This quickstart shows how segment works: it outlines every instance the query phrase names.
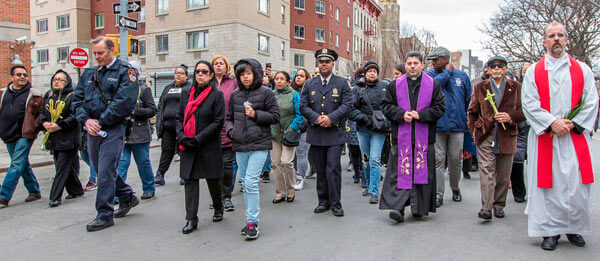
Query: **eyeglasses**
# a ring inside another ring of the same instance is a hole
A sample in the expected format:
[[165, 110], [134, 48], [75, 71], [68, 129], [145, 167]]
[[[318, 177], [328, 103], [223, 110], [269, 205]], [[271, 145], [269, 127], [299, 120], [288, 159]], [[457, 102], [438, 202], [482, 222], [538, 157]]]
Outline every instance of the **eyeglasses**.
[[185, 75], [185, 72], [175, 72], [176, 75]]
[[548, 38], [555, 38], [555, 36], [558, 36], [558, 38], [562, 38], [566, 36], [562, 33], [553, 33], [551, 34], [550, 35], [549, 33]]
[[205, 69], [199, 69], [194, 72], [197, 74], [201, 74], [205, 75], [209, 74], [210, 71]]
[[65, 79], [61, 79], [57, 78], [52, 80], [55, 82], [66, 82], [66, 80]]
[[28, 77], [28, 74], [26, 73], [15, 73], [14, 75], [17, 77]]
[[505, 67], [505, 64], [493, 64], [488, 66], [490, 67], [488, 68], [493, 69], [499, 68], [501, 69]]

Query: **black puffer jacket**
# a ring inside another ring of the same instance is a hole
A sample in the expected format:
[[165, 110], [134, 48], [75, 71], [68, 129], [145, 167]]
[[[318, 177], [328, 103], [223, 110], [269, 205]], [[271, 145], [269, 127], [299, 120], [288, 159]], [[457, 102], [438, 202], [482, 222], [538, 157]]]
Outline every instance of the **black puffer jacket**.
[[517, 146], [516, 153], [515, 153], [513, 161], [517, 163], [523, 163], [527, 158], [527, 151], [528, 135], [530, 127], [527, 123], [528, 122], [524, 121], [518, 124], [518, 129], [519, 133], [517, 137]]
[[40, 114], [39, 129], [46, 131], [42, 124], [46, 122], [51, 122], [51, 116], [50, 112], [46, 107], [51, 99], [56, 103], [60, 94], [60, 100], [65, 102], [65, 106], [59, 118], [56, 123], [61, 129], [50, 134], [45, 146], [49, 150], [65, 150], [78, 149], [81, 145], [81, 128], [77, 119], [71, 110], [71, 104], [73, 97], [73, 93], [74, 89], [69, 74], [62, 70], [58, 70], [51, 79], [51, 87], [52, 85], [52, 79], [59, 73], [65, 73], [67, 82], [62, 91], [51, 89], [44, 96], [44, 106], [43, 106]]
[[130, 129], [129, 136], [125, 137], [125, 144], [137, 144], [150, 142], [152, 139], [152, 135], [154, 130], [149, 119], [156, 115], [157, 109], [153, 98], [151, 89], [143, 81], [139, 81], [139, 96], [136, 101], [136, 105], [133, 111], [133, 113], [128, 119], [129, 124], [125, 125]]
[[[243, 63], [249, 64], [252, 68], [254, 81], [249, 89], [245, 88], [237, 76], [237, 82], [238, 88], [232, 92], [229, 103], [228, 110], [225, 122], [225, 130], [227, 134], [233, 141], [233, 150], [237, 152], [244, 152], [266, 150], [272, 149], [271, 134], [271, 125], [279, 123], [279, 109], [276, 99], [272, 90], [262, 85], [262, 79], [263, 71], [259, 61], [252, 59], [242, 59], [235, 64], [234, 69]], [[246, 117], [244, 104], [248, 100], [255, 112], [255, 118]]]
[[386, 89], [389, 83], [383, 81], [377, 80], [373, 82], [366, 82], [364, 78], [361, 78], [353, 84], [352, 89], [354, 104], [354, 108], [349, 114], [349, 119], [356, 122], [358, 131], [366, 131], [364, 130], [372, 131], [372, 124], [370, 116], [371, 114], [371, 110], [368, 105], [366, 96], [368, 95], [368, 99], [370, 100], [373, 110], [382, 110], [381, 103], [385, 97], [386, 93]]

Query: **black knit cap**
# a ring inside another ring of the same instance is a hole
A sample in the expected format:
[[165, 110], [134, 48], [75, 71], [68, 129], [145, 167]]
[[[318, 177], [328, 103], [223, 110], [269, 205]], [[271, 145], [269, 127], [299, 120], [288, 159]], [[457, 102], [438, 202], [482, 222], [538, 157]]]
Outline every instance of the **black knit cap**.
[[365, 63], [364, 67], [364, 71], [365, 73], [370, 69], [376, 69], [376, 70], [379, 74], [380, 70], [379, 67], [376, 62], [372, 61], [369, 61]]

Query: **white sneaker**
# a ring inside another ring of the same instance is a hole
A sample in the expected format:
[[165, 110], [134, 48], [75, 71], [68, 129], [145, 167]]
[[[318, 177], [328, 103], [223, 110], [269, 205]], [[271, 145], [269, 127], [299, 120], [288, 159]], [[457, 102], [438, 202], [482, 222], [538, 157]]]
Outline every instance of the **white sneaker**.
[[298, 175], [296, 177], [297, 181], [296, 182], [293, 186], [295, 190], [302, 190], [303, 188], [303, 183], [304, 181], [302, 176]]

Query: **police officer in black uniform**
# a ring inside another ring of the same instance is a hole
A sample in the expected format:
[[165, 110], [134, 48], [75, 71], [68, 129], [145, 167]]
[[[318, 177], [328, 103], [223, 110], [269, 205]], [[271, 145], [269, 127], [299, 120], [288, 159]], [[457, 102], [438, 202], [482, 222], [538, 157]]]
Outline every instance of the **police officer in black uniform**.
[[[104, 229], [114, 224], [113, 219], [123, 217], [140, 202], [134, 194], [132, 188], [124, 182], [117, 173], [117, 167], [124, 144], [125, 128], [125, 120], [134, 108], [138, 94], [137, 73], [126, 61], [121, 61], [114, 56], [114, 42], [108, 38], [101, 36], [91, 41], [93, 52], [98, 65], [85, 70], [79, 81], [74, 93], [73, 106], [77, 118], [87, 130], [87, 150], [90, 159], [98, 175], [98, 187], [96, 199], [96, 209], [98, 213], [95, 219], [87, 224], [87, 232], [95, 231]], [[119, 197], [120, 207], [114, 212], [113, 201], [115, 196]]]
[[307, 142], [311, 145], [309, 154], [317, 172], [317, 190], [319, 202], [313, 213], [323, 213], [331, 208], [334, 216], [343, 216], [344, 214], [340, 200], [341, 196], [341, 166], [340, 161], [342, 149], [346, 142], [345, 133], [345, 125], [346, 117], [353, 107], [353, 99], [349, 81], [341, 77], [333, 75], [332, 71], [338, 55], [335, 51], [325, 48], [316, 51], [315, 56], [318, 61], [320, 75], [310, 80], [306, 83], [301, 95], [300, 109], [302, 114], [308, 121], [310, 126], [307, 132]]

